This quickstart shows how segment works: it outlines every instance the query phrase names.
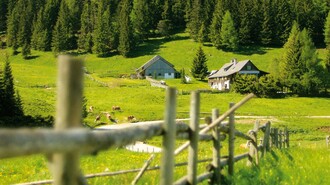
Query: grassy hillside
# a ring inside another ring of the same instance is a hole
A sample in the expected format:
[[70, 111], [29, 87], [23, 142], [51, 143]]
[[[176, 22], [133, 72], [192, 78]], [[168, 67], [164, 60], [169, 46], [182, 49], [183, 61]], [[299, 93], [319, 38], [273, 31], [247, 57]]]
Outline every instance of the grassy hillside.
[[[236, 169], [239, 174], [235, 180], [239, 184], [251, 184], [248, 179], [258, 179], [257, 184], [329, 184], [324, 178], [329, 171], [325, 171], [330, 164], [329, 158], [323, 157], [329, 154], [329, 150], [325, 150], [324, 140], [325, 136], [330, 134], [329, 126], [330, 120], [323, 118], [308, 118], [304, 116], [315, 116], [330, 115], [330, 98], [314, 98], [290, 97], [282, 99], [275, 99], [255, 98], [237, 111], [235, 115], [262, 116], [269, 116], [272, 121], [273, 126], [280, 127], [288, 126], [292, 133], [291, 137], [293, 149], [284, 152], [276, 151], [266, 157], [267, 161], [263, 160], [260, 168], [244, 170], [245, 162], [239, 163]], [[184, 34], [178, 34], [172, 40], [156, 39], [151, 39], [139, 47], [132, 58], [124, 58], [118, 55], [114, 55], [106, 58], [99, 58], [94, 55], [82, 55], [85, 59], [85, 65], [90, 74], [94, 79], [104, 82], [107, 86], [97, 83], [89, 78], [85, 78], [85, 95], [88, 101], [87, 106], [94, 106], [94, 112], [89, 115], [86, 122], [92, 125], [95, 116], [102, 112], [111, 112], [113, 117], [120, 123], [127, 122], [126, 117], [133, 114], [139, 121], [163, 119], [165, 90], [153, 87], [145, 80], [134, 80], [127, 78], [117, 78], [121, 76], [128, 76], [155, 55], [160, 55], [175, 65], [177, 70], [184, 68], [188, 72], [199, 44], [192, 41]], [[55, 115], [57, 61], [52, 53], [33, 51], [33, 58], [29, 60], [23, 60], [21, 55], [10, 56], [16, 86], [22, 97], [25, 113], [31, 115]], [[9, 184], [51, 178], [46, 165], [46, 161], [42, 155], [29, 157], [1, 160], [0, 173], [0, 184]], [[240, 60], [251, 59], [261, 70], [270, 71], [269, 67], [272, 60], [284, 53], [282, 48], [247, 47], [236, 53], [219, 51], [209, 46], [202, 46], [208, 58], [209, 70], [218, 69], [233, 58]], [[140, 168], [144, 161], [148, 158], [148, 154], [133, 153], [122, 149], [101, 152], [97, 157], [86, 156], [82, 158], [82, 165], [84, 173], [91, 173], [107, 171], [115, 171], [121, 169]], [[183, 95], [181, 91], [190, 91], [198, 89], [209, 89], [208, 83], [194, 80], [191, 84], [181, 84], [179, 79], [165, 81], [170, 85], [178, 88], [177, 118], [188, 118], [190, 95]], [[238, 102], [244, 95], [229, 93], [210, 94], [204, 93], [201, 96], [201, 116], [205, 116], [213, 108], [219, 108], [221, 112], [227, 110], [229, 102]], [[97, 178], [90, 181], [91, 184], [129, 184], [136, 174], [105, 178]], [[238, 128], [248, 132], [255, 120], [237, 120]], [[146, 184], [154, 184], [158, 182], [154, 177], [159, 174], [153, 171], [141, 180]], [[210, 145], [201, 146], [201, 158], [210, 157]], [[8, 50], [0, 50], [0, 63], [3, 62], [5, 52], [12, 53]], [[186, 173], [184, 167], [176, 171], [176, 178]], [[113, 105], [121, 106], [122, 111], [112, 112]], [[149, 141], [155, 145], [160, 145], [160, 138]], [[178, 158], [176, 162], [186, 161], [185, 154]], [[324, 49], [319, 49], [321, 61], [325, 55]], [[101, 121], [112, 125], [103, 116]], [[308, 174], [320, 174], [316, 179]], [[153, 165], [159, 164], [159, 155]], [[283, 162], [277, 162], [278, 158], [284, 158]], [[204, 171], [206, 166], [201, 166], [199, 170]], [[236, 140], [237, 144], [244, 141]], [[272, 166], [276, 164], [276, 170]]]

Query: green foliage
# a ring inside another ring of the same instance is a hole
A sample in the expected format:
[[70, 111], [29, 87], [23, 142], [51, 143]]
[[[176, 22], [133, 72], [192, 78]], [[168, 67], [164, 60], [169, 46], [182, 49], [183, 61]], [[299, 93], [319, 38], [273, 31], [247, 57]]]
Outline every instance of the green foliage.
[[76, 37], [74, 31], [73, 22], [74, 20], [72, 16], [69, 8], [66, 1], [61, 1], [61, 4], [58, 17], [53, 33], [52, 45], [52, 49], [54, 53], [58, 53], [74, 49], [76, 48]]
[[258, 90], [257, 94], [259, 97], [274, 98], [282, 97], [282, 94], [279, 93], [280, 89], [281, 91], [281, 86], [280, 82], [276, 78], [271, 75], [267, 75], [260, 77], [258, 83]]
[[184, 68], [183, 69], [182, 68], [180, 72], [181, 84], [186, 84], [187, 82]]
[[131, 7], [130, 0], [125, 0], [122, 2], [122, 6], [120, 10], [119, 21], [120, 19], [119, 26], [119, 31], [120, 29], [119, 38], [119, 42], [118, 51], [125, 57], [127, 57], [133, 48], [133, 44], [134, 44], [132, 29], [130, 17]]
[[154, 4], [149, 2], [148, 0], [140, 0], [136, 1], [133, 1], [132, 19], [132, 23], [134, 28], [134, 31], [138, 34], [140, 38], [145, 39], [150, 35], [150, 30], [154, 29], [153, 28], [153, 16], [154, 18], [153, 11], [153, 6]]
[[88, 116], [87, 105], [87, 100], [85, 96], [83, 96], [82, 105], [82, 117], [83, 119], [87, 117]]
[[111, 21], [110, 12], [110, 6], [106, 6], [106, 8], [100, 4], [98, 12], [98, 17], [97, 21], [96, 28], [93, 35], [94, 37], [94, 52], [100, 55], [104, 55], [108, 53], [112, 50], [117, 48], [117, 38], [114, 32], [114, 27]]
[[219, 35], [220, 35], [220, 31], [221, 27], [222, 18], [224, 14], [223, 0], [218, 0], [216, 6], [215, 11], [214, 11], [212, 20], [210, 28], [210, 36], [209, 36], [211, 41], [216, 48], [220, 48], [221, 41]]
[[202, 23], [201, 27], [198, 33], [198, 42], [202, 43], [206, 42], [208, 38], [207, 33], [208, 33], [207, 28], [206, 28], [204, 23]]
[[229, 11], [226, 11], [222, 21], [222, 25], [220, 33], [221, 45], [222, 48], [230, 50], [236, 50], [238, 47], [238, 35], [236, 30], [234, 24], [233, 20]]
[[207, 63], [206, 65], [207, 60], [206, 55], [205, 55], [203, 50], [200, 46], [193, 61], [193, 66], [192, 64], [191, 72], [194, 78], [200, 78], [200, 80], [202, 80], [207, 76], [208, 72]]
[[171, 21], [169, 20], [160, 20], [157, 26], [158, 32], [161, 34], [159, 35], [166, 37], [164, 38], [169, 38], [171, 34], [172, 26], [173, 28]]
[[273, 35], [274, 29], [273, 14], [272, 14], [273, 12], [271, 4], [272, 1], [270, 0], [264, 0], [262, 2], [263, 18], [261, 32], [261, 43], [265, 45], [269, 45], [269, 44], [273, 43], [273, 39], [274, 33]]
[[330, 10], [329, 13], [328, 13], [324, 27], [324, 33], [325, 41], [324, 41], [327, 47], [330, 46]]
[[283, 45], [287, 40], [290, 34], [290, 31], [292, 27], [293, 18], [292, 13], [290, 6], [289, 1], [285, 0], [273, 0], [272, 3], [272, 5], [274, 13], [274, 24], [276, 28], [275, 30], [275, 34], [274, 39], [275, 39], [274, 44]]
[[[93, 39], [92, 34], [93, 36], [93, 20], [93, 7], [90, 0], [88, 0], [86, 1], [82, 12], [81, 19], [81, 23], [80, 34], [78, 40], [78, 48], [81, 49], [82, 49], [88, 52], [92, 52], [93, 43]], [[103, 18], [102, 14], [100, 18], [98, 15], [99, 20]], [[100, 26], [100, 24], [96, 26], [99, 30], [98, 26]], [[100, 20], [97, 21], [101, 22]]]
[[187, 25], [188, 29], [189, 29], [190, 37], [194, 39], [196, 41], [198, 41], [199, 32], [203, 22], [203, 18], [202, 16], [203, 12], [202, 5], [202, 1], [200, 0], [193, 0], [192, 4], [192, 8], [189, 17], [189, 21]]
[[232, 87], [231, 85], [231, 90], [234, 92], [242, 94], [254, 93], [257, 94], [258, 86], [258, 77], [255, 75], [236, 75], [233, 82]]

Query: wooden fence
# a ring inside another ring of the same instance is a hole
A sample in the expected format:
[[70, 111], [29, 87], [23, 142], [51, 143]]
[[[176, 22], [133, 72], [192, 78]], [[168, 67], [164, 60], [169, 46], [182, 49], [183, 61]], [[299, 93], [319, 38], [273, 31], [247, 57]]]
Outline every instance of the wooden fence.
[[[14, 130], [0, 129], [0, 158], [7, 158], [42, 153], [47, 156], [53, 179], [24, 184], [43, 184], [52, 183], [56, 185], [64, 185], [87, 184], [86, 178], [89, 178], [139, 172], [132, 184], [136, 184], [145, 171], [160, 169], [160, 184], [164, 185], [173, 184], [196, 184], [208, 179], [213, 184], [221, 184], [221, 169], [227, 165], [229, 175], [234, 175], [234, 163], [247, 158], [248, 165], [259, 164], [259, 153], [263, 156], [272, 146], [281, 147], [289, 147], [289, 135], [287, 130], [282, 131], [271, 127], [270, 121], [260, 127], [257, 121], [254, 128], [246, 134], [235, 129], [235, 111], [253, 97], [252, 93], [236, 104], [231, 103], [229, 109], [221, 115], [217, 109], [212, 110], [212, 118], [208, 120], [208, 124], [201, 126], [199, 122], [200, 92], [192, 92], [190, 110], [190, 125], [176, 121], [176, 89], [169, 87], [166, 91], [166, 101], [164, 117], [164, 121], [129, 124], [122, 124], [119, 129], [111, 130], [90, 130], [81, 128], [81, 116], [82, 82], [83, 74], [81, 61], [67, 56], [59, 56], [57, 111], [55, 129], [20, 129]], [[81, 154], [94, 154], [99, 151], [127, 145], [136, 141], [149, 139], [156, 136], [163, 136], [161, 167], [149, 167], [152, 156], [141, 169], [87, 175], [83, 175], [80, 170], [79, 158]], [[209, 159], [198, 160], [198, 144], [200, 140], [208, 140], [213, 142], [213, 157]], [[249, 152], [234, 156], [234, 143], [236, 137], [248, 140], [250, 144]], [[187, 165], [187, 175], [179, 179], [175, 182], [173, 176], [174, 166]], [[174, 164], [174, 157], [179, 154], [188, 148], [188, 163]], [[228, 134], [228, 158], [222, 158], [220, 152], [221, 144], [226, 138]], [[209, 170], [202, 174], [197, 174], [197, 165], [202, 162], [211, 162]], [[175, 139], [189, 139], [186, 143], [175, 149]], [[258, 143], [259, 131], [263, 132], [262, 142]], [[223, 121], [229, 117], [228, 123]]]

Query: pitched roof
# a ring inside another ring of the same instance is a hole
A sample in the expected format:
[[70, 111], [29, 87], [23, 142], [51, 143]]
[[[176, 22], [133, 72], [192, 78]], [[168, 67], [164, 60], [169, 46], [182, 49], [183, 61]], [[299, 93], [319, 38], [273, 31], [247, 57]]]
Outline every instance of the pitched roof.
[[246, 60], [235, 63], [237, 62], [234, 61], [229, 63], [224, 64], [220, 70], [219, 70], [215, 73], [209, 76], [209, 78], [213, 78], [224, 77], [234, 74], [238, 72], [249, 62], [252, 62], [249, 60]]
[[172, 67], [174, 67], [174, 65], [170, 63], [166, 60], [160, 56], [158, 55], [155, 56], [150, 60], [137, 69], [135, 70], [138, 71], [142, 71], [146, 69], [154, 63], [159, 60], [160, 60]]

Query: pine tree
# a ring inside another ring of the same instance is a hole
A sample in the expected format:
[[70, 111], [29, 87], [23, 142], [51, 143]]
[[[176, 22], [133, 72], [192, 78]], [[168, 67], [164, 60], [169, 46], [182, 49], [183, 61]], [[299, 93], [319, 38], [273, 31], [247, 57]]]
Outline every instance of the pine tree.
[[254, 42], [253, 40], [252, 33], [253, 35], [254, 24], [253, 22], [255, 21], [253, 17], [252, 11], [253, 7], [253, 2], [250, 0], [241, 0], [240, 3], [240, 11], [239, 9], [240, 16], [240, 20], [239, 35], [240, 43], [245, 44], [250, 44]]
[[216, 48], [220, 48], [221, 41], [220, 40], [220, 34], [222, 18], [224, 14], [225, 11], [223, 10], [225, 9], [223, 1], [225, 0], [219, 0], [216, 5], [215, 12], [214, 10], [212, 21], [210, 28], [210, 36], [209, 36], [211, 41]]
[[166, 38], [168, 38], [169, 37], [172, 30], [172, 0], [165, 0], [164, 9], [162, 13], [162, 20], [159, 21], [157, 25], [157, 28], [160, 34]]
[[76, 40], [75, 35], [73, 29], [72, 21], [73, 21], [71, 17], [70, 10], [65, 0], [62, 0], [61, 3], [58, 19], [54, 28], [53, 34], [52, 45], [54, 54], [55, 53], [63, 52], [64, 51], [71, 50], [76, 48]]
[[23, 107], [21, 99], [21, 97], [18, 90], [17, 89], [15, 96], [15, 115], [18, 116], [23, 116], [24, 114]]
[[6, 58], [3, 73], [3, 81], [4, 91], [3, 98], [4, 96], [3, 106], [6, 108], [3, 110], [4, 116], [14, 116], [16, 111], [15, 95], [14, 84], [14, 80], [12, 74], [12, 72], [8, 56], [6, 56]]
[[272, 9], [274, 12], [274, 24], [276, 25], [275, 34], [274, 38], [276, 39], [275, 42], [277, 45], [281, 45], [285, 43], [289, 36], [292, 25], [293, 20], [289, 2], [286, 0], [273, 0], [272, 3]]
[[186, 27], [185, 16], [185, 8], [188, 1], [184, 0], [173, 0], [172, 12], [173, 12], [172, 20], [174, 28], [175, 29], [181, 29]]
[[32, 28], [33, 14], [35, 2], [32, 2], [32, 0], [20, 0], [22, 1], [18, 1], [18, 7], [20, 7], [21, 13], [20, 12], [19, 29], [18, 36], [19, 42], [20, 44], [18, 45], [22, 46], [22, 52], [23, 58], [27, 59], [31, 52], [30, 48], [31, 42]]
[[19, 30], [19, 12], [17, 6], [10, 11], [9, 12], [7, 28], [7, 43], [10, 48], [11, 46], [13, 50], [13, 54], [16, 54], [17, 50], [19, 46], [18, 34]]
[[222, 25], [220, 35], [221, 43], [221, 47], [225, 48], [223, 49], [236, 50], [238, 47], [238, 35], [236, 30], [234, 24], [233, 20], [229, 11], [226, 11], [222, 21]]
[[265, 0], [263, 1], [262, 1], [263, 19], [261, 31], [261, 43], [265, 45], [269, 45], [269, 44], [273, 43], [273, 32], [274, 28], [273, 23], [272, 9], [271, 4], [271, 0]]
[[139, 35], [142, 40], [147, 39], [150, 34], [150, 30], [154, 29], [153, 28], [153, 12], [152, 8], [153, 3], [150, 3], [149, 0], [137, 0], [139, 1], [134, 1], [133, 8], [132, 18], [132, 22], [134, 27], [135, 32]]
[[86, 50], [84, 51], [91, 52], [92, 50], [93, 42], [92, 38], [93, 30], [93, 22], [91, 1], [89, 0], [87, 0], [85, 3], [81, 17], [81, 23], [80, 34], [78, 40], [78, 48], [81, 49]]
[[0, 0], [0, 13], [1, 11], [0, 16], [0, 32], [2, 32], [6, 30], [7, 24], [6, 26], [7, 18], [8, 4], [8, 0]]
[[195, 78], [200, 78], [200, 80], [202, 80], [207, 76], [208, 72], [208, 68], [206, 63], [207, 61], [206, 54], [205, 56], [203, 49], [202, 51], [202, 47], [199, 47], [199, 48], [194, 59], [193, 60], [193, 64], [191, 70], [192, 76]]
[[106, 5], [106, 9], [103, 13], [103, 6], [99, 6], [99, 9], [98, 18], [96, 22], [96, 28], [94, 32], [94, 52], [100, 55], [104, 55], [105, 54], [110, 53], [111, 49], [113, 49], [112, 42], [113, 34], [111, 22], [110, 13], [110, 7]]
[[324, 35], [325, 39], [324, 41], [327, 47], [330, 46], [330, 10], [328, 13], [324, 27]]
[[190, 13], [188, 25], [187, 25], [189, 30], [190, 36], [190, 37], [196, 41], [198, 41], [199, 32], [203, 22], [203, 16], [202, 1], [200, 0], [193, 0], [192, 9]]
[[208, 40], [207, 34], [208, 34], [207, 28], [206, 27], [204, 23], [203, 22], [198, 33], [198, 42], [202, 43], [202, 44]]
[[284, 46], [284, 50], [283, 59], [282, 58], [280, 65], [279, 63], [280, 74], [279, 74], [281, 82], [284, 84], [296, 93], [297, 93], [299, 87], [298, 87], [300, 83], [299, 78], [301, 77], [302, 73], [300, 70], [299, 56], [301, 55], [301, 46], [299, 42], [299, 38], [300, 32], [298, 24], [295, 22], [292, 27], [290, 35], [287, 42], [286, 42]]
[[127, 57], [131, 51], [133, 47], [133, 41], [134, 43], [133, 37], [131, 24], [130, 17], [131, 7], [130, 0], [125, 0], [122, 2], [122, 6], [120, 10], [119, 21], [119, 43], [118, 50], [122, 56]]
[[301, 32], [299, 40], [301, 45], [301, 47], [300, 66], [303, 73], [302, 77], [301, 78], [301, 82], [303, 89], [302, 93], [308, 95], [314, 95], [319, 93], [319, 90], [321, 86], [321, 67], [319, 63], [317, 52], [313, 42], [306, 28]]

